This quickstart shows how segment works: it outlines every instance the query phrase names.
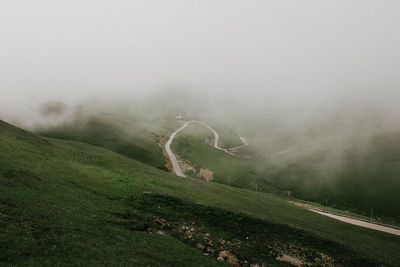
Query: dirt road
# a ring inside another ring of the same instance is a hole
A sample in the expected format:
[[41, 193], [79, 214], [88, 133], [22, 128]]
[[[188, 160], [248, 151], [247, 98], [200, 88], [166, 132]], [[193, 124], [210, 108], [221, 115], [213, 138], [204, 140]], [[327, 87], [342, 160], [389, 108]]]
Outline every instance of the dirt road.
[[333, 214], [326, 212], [318, 210], [312, 209], [308, 209], [311, 211], [319, 214], [325, 216], [338, 220], [351, 224], [367, 228], [392, 234], [400, 236], [400, 229], [398, 229], [390, 227], [383, 225], [373, 223], [361, 220], [355, 218], [351, 218], [346, 216], [342, 216], [337, 214]]
[[177, 159], [176, 155], [172, 152], [171, 147], [170, 147], [174, 139], [178, 133], [184, 129], [191, 123], [196, 123], [201, 125], [207, 128], [214, 134], [214, 138], [213, 147], [226, 153], [230, 155], [235, 156], [236, 155], [229, 150], [236, 150], [243, 147], [247, 146], [248, 144], [244, 137], [240, 136], [239, 137], [241, 141], [243, 144], [242, 146], [236, 147], [229, 149], [222, 148], [218, 145], [219, 141], [219, 136], [218, 132], [206, 124], [201, 122], [195, 121], [189, 121], [187, 122], [186, 122], [179, 128], [174, 132], [172, 133], [167, 142], [165, 145], [165, 149], [171, 161], [174, 171], [175, 174], [182, 177], [186, 177], [181, 168]]

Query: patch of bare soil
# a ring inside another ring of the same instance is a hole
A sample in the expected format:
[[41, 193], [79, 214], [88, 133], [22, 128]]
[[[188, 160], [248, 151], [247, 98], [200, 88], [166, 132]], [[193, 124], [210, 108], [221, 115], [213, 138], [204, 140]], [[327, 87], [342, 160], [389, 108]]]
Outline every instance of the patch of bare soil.
[[191, 164], [188, 160], [184, 160], [182, 159], [180, 160], [179, 161], [179, 165], [180, 165], [183, 172], [186, 173], [187, 173], [192, 176], [196, 176], [197, 175], [197, 171], [196, 168], [189, 164]]
[[204, 180], [206, 181], [210, 181], [214, 179], [213, 173], [211, 170], [204, 168], [200, 168], [198, 171], [194, 166], [190, 165], [192, 164], [190, 161], [182, 159], [179, 160], [179, 164], [181, 167], [183, 172], [195, 178], [199, 178]]
[[200, 168], [200, 170], [198, 176], [203, 179], [207, 181], [215, 180], [214, 179], [213, 172], [211, 170], [204, 168]]
[[[250, 257], [245, 255], [243, 251], [250, 247], [255, 245], [255, 242], [248, 237], [245, 239], [225, 239], [214, 236], [204, 230], [201, 225], [197, 225], [195, 221], [190, 222], [178, 221], [172, 221], [157, 217], [153, 217], [144, 229], [142, 230], [150, 234], [165, 235], [169, 235], [181, 240], [186, 243], [202, 251], [204, 255], [217, 258], [217, 260], [225, 262], [234, 266], [249, 267], [262, 267], [271, 266], [271, 261], [267, 262], [259, 262], [255, 261]], [[344, 266], [334, 261], [334, 259], [323, 254], [308, 249], [304, 249], [293, 244], [288, 244], [277, 241], [272, 241], [259, 250], [264, 254], [262, 258], [268, 258], [278, 261], [285, 262], [294, 266], [323, 266], [327, 267], [336, 266]]]

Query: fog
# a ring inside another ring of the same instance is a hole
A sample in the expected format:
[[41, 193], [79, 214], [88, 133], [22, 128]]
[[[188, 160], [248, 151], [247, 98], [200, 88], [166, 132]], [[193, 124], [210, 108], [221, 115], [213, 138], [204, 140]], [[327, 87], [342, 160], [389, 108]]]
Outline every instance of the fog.
[[[213, 157], [214, 167], [197, 162], [192, 165], [211, 169], [219, 179], [228, 177], [230, 185], [251, 189], [290, 191], [297, 198], [335, 205], [358, 210], [366, 214], [374, 207], [374, 213], [400, 221], [398, 192], [400, 184], [398, 174], [400, 159], [400, 2], [395, 0], [376, 1], [366, 0], [306, 1], [290, 0], [268, 1], [211, 0], [193, 1], [146, 0], [138, 1], [71, 0], [67, 1], [41, 0], [1, 0], [0, 5], [0, 119], [46, 137], [68, 139], [104, 147], [133, 158], [162, 169], [164, 163], [158, 142], [178, 124], [177, 115], [207, 123], [220, 132], [222, 146], [229, 144], [240, 145], [238, 135], [244, 136], [250, 145], [238, 151], [238, 158]], [[218, 167], [225, 166], [228, 173], [219, 173]]]
[[59, 101], [74, 105], [104, 101], [117, 106], [119, 102], [143, 103], [155, 96], [172, 97], [181, 96], [179, 101], [186, 102], [185, 95], [207, 111], [234, 117], [239, 115], [256, 119], [267, 123], [269, 117], [297, 125], [314, 120], [322, 121], [338, 113], [342, 116], [363, 116], [370, 111], [390, 126], [398, 119], [400, 92], [400, 19], [398, 12], [400, 5], [399, 1], [314, 1], [132, 1], [17, 1], [5, 0], [0, 2], [0, 113], [3, 118], [27, 123], [33, 120], [40, 106], [48, 101]]

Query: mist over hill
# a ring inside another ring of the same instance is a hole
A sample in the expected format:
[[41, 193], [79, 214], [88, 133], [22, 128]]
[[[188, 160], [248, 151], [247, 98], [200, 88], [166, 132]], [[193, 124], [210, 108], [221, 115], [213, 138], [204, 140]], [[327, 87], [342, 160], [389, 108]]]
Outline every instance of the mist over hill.
[[70, 265], [199, 266], [371, 266], [399, 266], [400, 182], [400, 1], [344, 0], [331, 1], [151, 0], [18, 1], [4, 0], [0, 2], [0, 266], [33, 265], [56, 266]]
[[[288, 189], [297, 197], [355, 211], [370, 216], [371, 214], [387, 222], [399, 221], [398, 200], [395, 196], [400, 187], [398, 173], [400, 158], [400, 134], [397, 105], [392, 104], [393, 100], [388, 98], [385, 104], [374, 102], [371, 94], [370, 101], [349, 98], [333, 101], [298, 103], [286, 103], [255, 99], [253, 103], [249, 104], [250, 98], [233, 94], [215, 97], [204, 92], [200, 94], [181, 89], [166, 89], [150, 94], [126, 98], [87, 98], [72, 104], [66, 104], [62, 102], [50, 102], [39, 105], [31, 114], [38, 113], [28, 118], [20, 116], [22, 126], [27, 119], [26, 127], [46, 136], [81, 141], [94, 145], [99, 145], [160, 168], [164, 168], [162, 155], [156, 144], [158, 139], [153, 136], [162, 136], [173, 123], [177, 115], [183, 116], [184, 121], [194, 119], [206, 122], [245, 136], [250, 144], [247, 150], [252, 159], [251, 167], [262, 182], [271, 184], [283, 191]], [[50, 111], [51, 114], [43, 114], [43, 110]], [[59, 111], [61, 107], [64, 112], [61, 116]]]

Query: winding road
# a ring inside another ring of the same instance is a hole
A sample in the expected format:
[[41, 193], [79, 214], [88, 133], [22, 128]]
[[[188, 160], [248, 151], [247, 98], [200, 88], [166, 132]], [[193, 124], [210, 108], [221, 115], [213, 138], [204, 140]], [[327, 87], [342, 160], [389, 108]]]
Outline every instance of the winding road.
[[[175, 174], [182, 177], [186, 177], [175, 155], [172, 151], [170, 147], [174, 139], [178, 133], [184, 129], [191, 123], [196, 123], [201, 125], [207, 128], [214, 134], [214, 138], [213, 147], [219, 150], [223, 151], [232, 156], [236, 156], [232, 151], [248, 146], [248, 142], [242, 136], [238, 136], [243, 144], [243, 145], [228, 149], [222, 148], [218, 145], [219, 141], [219, 134], [212, 128], [206, 124], [202, 122], [194, 121], [186, 121], [182, 126], [172, 133], [165, 145], [165, 149], [171, 161]], [[335, 214], [312, 208], [304, 207], [311, 211], [319, 214], [325, 216], [347, 223], [363, 227], [396, 235], [400, 235], [400, 228], [395, 227], [395, 226], [379, 224], [362, 220], [352, 217], [348, 216], [344, 216], [340, 214]], [[289, 201], [289, 202], [298, 206], [305, 206], [299, 203]]]
[[171, 161], [173, 169], [176, 175], [183, 177], [186, 177], [181, 167], [180, 166], [176, 156], [172, 151], [170, 147], [174, 139], [179, 132], [186, 128], [189, 124], [194, 123], [200, 124], [201, 125], [207, 128], [214, 134], [214, 138], [213, 147], [226, 153], [232, 156], [236, 156], [235, 154], [231, 152], [231, 151], [239, 149], [248, 146], [248, 142], [246, 141], [244, 137], [240, 136], [239, 137], [243, 145], [236, 147], [228, 149], [224, 148], [222, 148], [218, 145], [219, 141], [219, 136], [218, 132], [206, 124], [202, 122], [195, 121], [191, 120], [193, 121], [188, 121], [186, 122], [179, 128], [174, 132], [172, 133], [167, 142], [165, 145], [165, 149]]

